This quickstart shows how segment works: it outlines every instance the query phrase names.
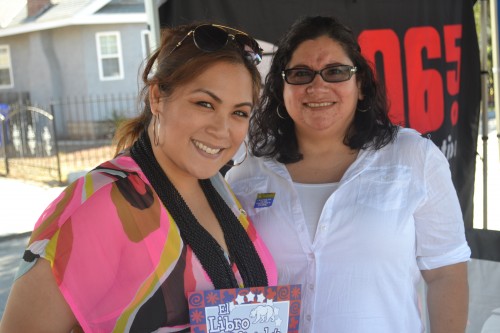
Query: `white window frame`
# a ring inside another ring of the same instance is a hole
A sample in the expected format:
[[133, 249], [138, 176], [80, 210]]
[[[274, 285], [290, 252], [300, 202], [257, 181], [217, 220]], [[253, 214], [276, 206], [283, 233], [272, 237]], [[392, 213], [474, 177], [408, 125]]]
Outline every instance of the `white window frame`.
[[3, 67], [0, 68], [3, 69], [8, 69], [9, 71], [10, 84], [8, 85], [4, 84], [0, 84], [0, 89], [4, 89], [13, 88], [14, 86], [13, 75], [12, 60], [10, 51], [10, 47], [11, 46], [3, 44], [5, 45], [0, 45], [0, 49], [3, 49], [7, 51], [7, 56], [8, 58], [7, 65]]
[[[123, 60], [120, 32], [116, 31], [111, 31], [109, 32], [100, 32], [96, 33], [96, 41], [97, 57], [99, 72], [99, 76], [101, 81], [121, 80], [124, 79]], [[104, 36], [108, 36], [115, 37], [117, 45], [117, 50], [116, 54], [109, 54], [103, 55], [102, 53], [101, 42], [100, 38]], [[104, 76], [103, 70], [103, 66], [102, 62], [106, 59], [112, 59], [117, 57], [119, 66], [119, 71], [118, 75], [110, 76]]]
[[147, 59], [152, 51], [150, 48], [151, 41], [150, 40], [151, 32], [148, 30], [142, 30], [141, 33], [141, 37], [142, 53], [143, 59]]

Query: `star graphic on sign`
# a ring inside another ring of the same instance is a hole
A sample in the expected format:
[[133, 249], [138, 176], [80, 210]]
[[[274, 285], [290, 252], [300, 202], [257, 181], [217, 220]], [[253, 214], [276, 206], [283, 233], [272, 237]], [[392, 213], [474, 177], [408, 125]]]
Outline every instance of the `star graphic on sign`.
[[247, 297], [248, 302], [253, 302], [255, 297], [255, 293], [254, 295], [251, 291], [246, 295]]
[[270, 306], [273, 306], [273, 299], [267, 299], [266, 304]]
[[212, 292], [207, 295], [207, 302], [210, 304], [214, 304], [219, 300], [218, 293]]
[[238, 295], [235, 300], [236, 300], [237, 304], [242, 304], [246, 303], [244, 301], [244, 296], [240, 295]]
[[264, 303], [265, 298], [266, 299], [263, 295], [264, 294], [259, 294], [257, 297], [257, 302], [260, 303]]
[[276, 327], [277, 325], [278, 327], [281, 326], [282, 320], [279, 318], [275, 320]]
[[294, 287], [291, 292], [292, 297], [295, 299], [301, 298], [300, 297], [300, 288]]
[[196, 323], [200, 323], [204, 318], [204, 316], [203, 312], [196, 310], [191, 313], [191, 320]]

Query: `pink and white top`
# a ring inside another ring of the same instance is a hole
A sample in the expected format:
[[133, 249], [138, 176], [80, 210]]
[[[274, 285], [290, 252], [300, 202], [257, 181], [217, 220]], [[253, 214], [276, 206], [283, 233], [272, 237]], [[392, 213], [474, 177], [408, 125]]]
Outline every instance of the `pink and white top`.
[[[49, 261], [61, 292], [85, 332], [122, 332], [135, 331], [176, 332], [189, 330], [189, 314], [186, 296], [189, 291], [214, 289], [213, 284], [189, 246], [185, 245], [175, 222], [138, 166], [130, 156], [122, 155], [101, 165], [73, 183], [46, 209], [36, 224], [17, 276], [23, 275], [41, 257]], [[273, 259], [222, 176], [218, 174], [211, 178], [212, 183], [238, 218], [254, 245], [266, 269], [269, 285], [277, 285], [277, 274]], [[239, 285], [244, 284], [237, 268], [233, 263], [233, 270]]]

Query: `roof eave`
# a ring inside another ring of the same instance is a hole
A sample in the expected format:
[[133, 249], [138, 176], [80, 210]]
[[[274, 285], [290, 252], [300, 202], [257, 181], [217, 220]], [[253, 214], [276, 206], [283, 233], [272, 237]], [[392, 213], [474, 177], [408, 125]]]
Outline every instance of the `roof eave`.
[[0, 29], [0, 37], [10, 36], [27, 33], [44, 30], [59, 28], [68, 26], [85, 25], [108, 24], [140, 23], [147, 23], [147, 17], [145, 13], [136, 13], [134, 14], [109, 14], [86, 16], [77, 16], [65, 19], [43, 22], [35, 22], [13, 27]]

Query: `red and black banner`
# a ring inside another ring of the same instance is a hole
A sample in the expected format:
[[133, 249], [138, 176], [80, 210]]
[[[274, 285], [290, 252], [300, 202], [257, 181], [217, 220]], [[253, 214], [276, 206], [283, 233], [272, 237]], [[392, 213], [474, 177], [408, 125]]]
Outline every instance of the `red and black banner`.
[[391, 105], [390, 112], [393, 121], [406, 127], [411, 127], [430, 137], [446, 156], [450, 164], [454, 183], [458, 193], [466, 227], [472, 229], [475, 165], [480, 103], [480, 70], [479, 51], [473, 11], [474, 0], [389, 0], [381, 1], [359, 0], [273, 0], [169, 0], [159, 8], [161, 26], [173, 26], [199, 20], [209, 20], [243, 29], [259, 39], [273, 44], [299, 16], [320, 15], [333, 15], [355, 30], [364, 55], [373, 62], [378, 76], [386, 85]]

